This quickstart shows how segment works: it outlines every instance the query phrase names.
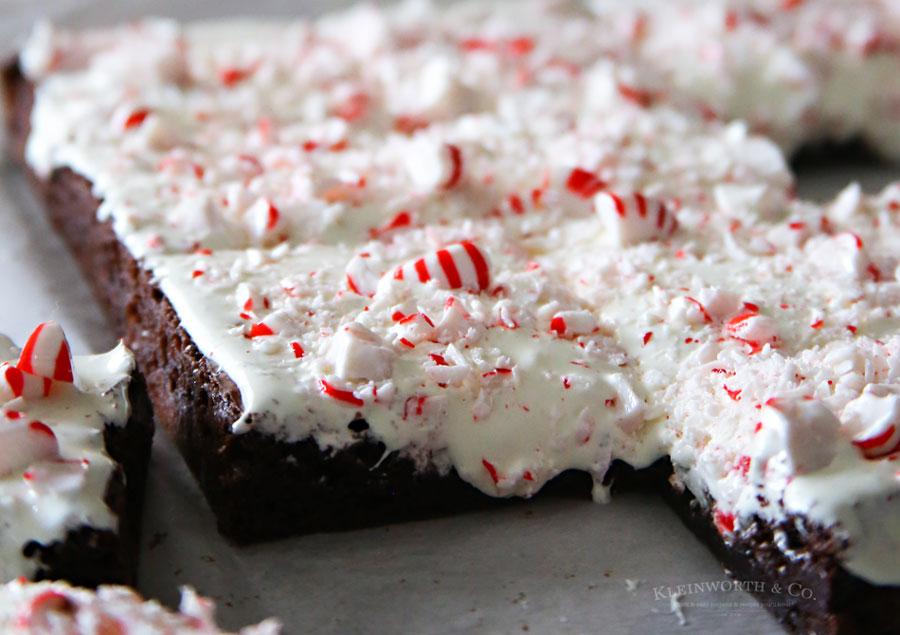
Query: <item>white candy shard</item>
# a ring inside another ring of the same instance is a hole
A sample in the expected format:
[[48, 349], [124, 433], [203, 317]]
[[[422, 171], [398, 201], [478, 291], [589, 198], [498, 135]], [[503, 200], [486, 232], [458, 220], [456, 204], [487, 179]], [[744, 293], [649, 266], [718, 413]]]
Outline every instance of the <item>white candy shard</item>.
[[670, 236], [676, 231], [678, 224], [674, 214], [663, 202], [645, 196], [638, 192], [630, 194], [619, 194], [611, 192], [600, 192], [593, 198], [595, 212], [602, 218], [610, 235], [616, 244], [625, 246], [656, 239], [664, 239]]
[[635, 391], [627, 377], [619, 372], [608, 376], [609, 381], [616, 391], [615, 406], [619, 414], [617, 418], [619, 427], [626, 433], [630, 434], [636, 431], [643, 422], [646, 409], [644, 402]]
[[830, 206], [830, 216], [835, 220], [842, 223], [848, 221], [859, 211], [862, 200], [862, 191], [859, 183], [853, 182], [844, 188], [837, 196]]
[[810, 254], [811, 259], [827, 271], [837, 274], [848, 274], [857, 279], [874, 278], [881, 277], [870, 258], [860, 237], [853, 233], [845, 232], [815, 243]]
[[39, 461], [54, 460], [59, 458], [59, 450], [56, 436], [48, 426], [40, 422], [21, 419], [12, 421], [0, 422], [0, 477], [6, 477], [21, 469]]
[[766, 190], [765, 185], [749, 185], [719, 184], [714, 187], [713, 193], [717, 207], [727, 215], [733, 217], [738, 217], [748, 214], [758, 214], [760, 205]]
[[836, 455], [841, 422], [821, 401], [809, 399], [797, 399], [779, 398], [768, 400], [762, 411], [762, 427], [758, 435], [753, 457], [755, 474], [757, 478], [764, 472], [766, 463], [774, 459], [781, 461], [789, 474], [806, 474], [820, 470], [828, 466]]
[[739, 312], [743, 307], [740, 296], [736, 294], [714, 287], [709, 287], [700, 290], [698, 294], [697, 299], [711, 319], [715, 321], [723, 321]]
[[379, 380], [391, 377], [394, 352], [382, 342], [381, 338], [358, 322], [352, 322], [341, 327], [334, 337], [329, 350], [329, 357], [334, 366], [334, 374], [344, 380]]
[[466, 334], [470, 327], [470, 316], [462, 303], [459, 299], [451, 297], [446, 303], [442, 314], [436, 326], [436, 335], [443, 341], [451, 342], [456, 341]]
[[861, 450], [867, 459], [877, 459], [891, 454], [900, 450], [900, 387], [894, 385], [876, 384], [868, 384], [860, 396], [846, 404], [841, 417], [844, 430], [853, 439], [852, 443]]
[[178, 220], [178, 225], [181, 230], [188, 232], [200, 239], [206, 239], [222, 231], [224, 226], [222, 217], [209, 195], [199, 194], [195, 196], [184, 196], [174, 209], [174, 215]]
[[444, 385], [460, 385], [469, 375], [472, 371], [471, 366], [464, 364], [459, 364], [454, 363], [454, 356], [443, 353], [430, 353], [424, 364], [424, 369], [427, 375], [435, 382]]
[[473, 243], [468, 241], [463, 241], [430, 253], [420, 258], [402, 265], [391, 274], [395, 279], [416, 281], [427, 283], [433, 280], [440, 289], [466, 289], [472, 291], [485, 291], [490, 284], [489, 262], [484, 252]]
[[424, 314], [420, 313], [414, 313], [399, 319], [393, 329], [397, 336], [397, 342], [402, 346], [409, 348], [413, 347], [421, 342], [431, 338], [435, 330], [434, 322]]

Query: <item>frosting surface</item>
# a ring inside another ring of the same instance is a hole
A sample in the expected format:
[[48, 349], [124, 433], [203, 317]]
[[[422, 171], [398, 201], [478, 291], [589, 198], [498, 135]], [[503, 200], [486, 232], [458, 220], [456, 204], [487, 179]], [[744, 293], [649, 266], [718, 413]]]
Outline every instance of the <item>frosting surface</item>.
[[27, 159], [39, 175], [65, 165], [88, 178], [119, 238], [152, 272], [197, 346], [239, 386], [245, 410], [233, 432], [257, 429], [291, 442], [311, 437], [323, 448], [342, 447], [366, 435], [426, 467], [451, 470], [490, 495], [529, 495], [566, 468], [587, 470], [598, 485], [616, 457], [640, 468], [669, 453], [679, 479], [713, 509], [719, 531], [728, 537], [759, 516], [776, 519], [799, 513], [849, 539], [843, 561], [850, 570], [876, 583], [900, 583], [897, 453], [900, 434], [898, 227], [900, 186], [867, 197], [853, 184], [825, 206], [797, 200], [783, 152], [815, 139], [862, 136], [890, 157], [898, 154], [895, 109], [897, 11], [887, 2], [719, 2], [681, 1], [656, 6], [551, 2], [461, 4], [444, 10], [416, 1], [386, 11], [364, 6], [314, 22], [179, 24], [158, 20], [79, 34], [38, 26], [20, 60], [37, 87]]

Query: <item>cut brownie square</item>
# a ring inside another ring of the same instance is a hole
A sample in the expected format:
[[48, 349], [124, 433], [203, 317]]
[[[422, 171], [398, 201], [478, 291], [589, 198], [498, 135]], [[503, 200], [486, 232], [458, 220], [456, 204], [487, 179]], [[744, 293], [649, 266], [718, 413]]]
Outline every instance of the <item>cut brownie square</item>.
[[39, 325], [20, 352], [6, 337], [0, 337], [0, 548], [0, 578], [61, 579], [88, 586], [109, 583], [133, 583], [136, 577], [142, 502], [153, 432], [152, 412], [144, 383], [129, 350], [122, 344], [106, 354], [72, 357], [61, 329], [52, 322]]

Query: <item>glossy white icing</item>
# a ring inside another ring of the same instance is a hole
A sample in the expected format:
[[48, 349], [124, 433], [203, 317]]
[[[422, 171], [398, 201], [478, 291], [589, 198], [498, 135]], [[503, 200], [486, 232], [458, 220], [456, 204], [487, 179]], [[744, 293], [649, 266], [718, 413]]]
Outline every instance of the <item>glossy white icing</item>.
[[[359, 437], [346, 423], [365, 416], [369, 435], [420, 464], [450, 469], [491, 495], [528, 495], [565, 468], [587, 469], [598, 484], [614, 457], [641, 467], [668, 452], [685, 484], [703, 500], [715, 499], [717, 524], [726, 536], [757, 515], [777, 519], [799, 512], [849, 538], [846, 567], [874, 582], [900, 583], [897, 531], [897, 480], [889, 445], [892, 408], [884, 388], [900, 385], [894, 367], [898, 302], [898, 186], [868, 198], [852, 186], [824, 208], [795, 200], [784, 156], [771, 140], [750, 134], [748, 124], [716, 121], [742, 115], [786, 148], [823, 136], [863, 135], [887, 154], [897, 154], [894, 82], [897, 12], [886, 2], [779, 3], [667, 2], [651, 11], [609, 3], [468, 3], [441, 10], [418, 1], [387, 11], [363, 7], [315, 22], [189, 25], [150, 21], [82, 35], [37, 28], [21, 60], [38, 87], [26, 157], [39, 175], [67, 165], [89, 178], [120, 239], [151, 270], [198, 347], [236, 381], [245, 409], [233, 431], [258, 429], [291, 441], [312, 436], [322, 447], [343, 446]], [[835, 37], [815, 40], [811, 28]]]
[[[17, 576], [33, 577], [39, 563], [24, 556], [23, 547], [32, 540], [45, 545], [65, 538], [67, 531], [85, 525], [101, 529], [116, 529], [119, 521], [103, 500], [115, 465], [105, 450], [103, 432], [107, 425], [126, 425], [130, 412], [127, 390], [134, 364], [132, 354], [121, 344], [107, 354], [73, 357], [74, 384], [60, 381], [53, 382], [46, 397], [43, 392], [0, 400], [0, 435], [3, 441], [0, 459], [7, 469], [0, 472], [0, 579], [7, 580]], [[18, 352], [5, 337], [0, 347], [4, 358], [15, 362]], [[23, 432], [36, 428], [45, 432], [36, 438], [49, 442], [39, 449]]]

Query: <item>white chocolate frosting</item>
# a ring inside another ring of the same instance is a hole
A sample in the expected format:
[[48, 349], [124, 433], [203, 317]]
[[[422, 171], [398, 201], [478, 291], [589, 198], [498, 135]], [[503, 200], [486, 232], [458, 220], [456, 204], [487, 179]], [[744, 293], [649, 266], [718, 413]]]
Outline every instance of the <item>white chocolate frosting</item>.
[[[66, 165], [92, 181], [100, 210], [135, 257], [151, 270], [194, 341], [239, 387], [244, 409], [233, 433], [255, 429], [288, 441], [312, 438], [323, 448], [343, 447], [365, 435], [425, 466], [451, 470], [488, 494], [528, 496], [566, 468], [587, 470], [599, 485], [614, 458], [642, 467], [668, 453], [680, 480], [703, 501], [715, 501], [715, 519], [726, 539], [758, 515], [776, 521], [798, 513], [848, 539], [842, 561], [849, 570], [873, 582], [900, 584], [900, 515], [896, 458], [900, 421], [898, 242], [900, 186], [867, 198], [853, 185], [824, 207], [797, 200], [782, 150], [824, 137], [862, 136], [887, 155], [897, 156], [896, 81], [897, 12], [888, 2], [679, 2], [653, 7], [547, 2], [461, 4], [445, 10], [417, 1], [386, 11], [364, 6], [314, 22], [179, 24], [152, 20], [100, 32], [70, 33], [39, 25], [20, 59], [37, 87], [26, 159], [38, 175]], [[830, 26], [827, 47], [810, 37], [810, 29]], [[363, 434], [347, 427], [358, 417], [370, 425]]]
[[[72, 633], [127, 633], [135, 635], [155, 635], [161, 633], [189, 633], [216, 634], [224, 633], [215, 624], [213, 600], [198, 595], [191, 587], [182, 587], [181, 604], [178, 612], [171, 611], [154, 601], [146, 601], [131, 589], [123, 586], [101, 586], [96, 591], [71, 586], [63, 582], [28, 583], [22, 580], [15, 580], [0, 587], [0, 630], [23, 635], [60, 635]], [[270, 619], [259, 624], [242, 629], [239, 635], [276, 635], [281, 632], [280, 623]]]
[[[40, 562], [24, 556], [23, 549], [31, 540], [45, 545], [64, 540], [68, 531], [85, 525], [98, 529], [117, 530], [119, 520], [103, 501], [115, 466], [105, 449], [103, 432], [107, 425], [124, 426], [130, 414], [127, 390], [134, 365], [133, 356], [122, 343], [107, 354], [74, 357], [72, 367], [74, 382], [48, 381], [46, 394], [40, 377], [24, 374], [28, 381], [38, 381], [41, 388], [36, 394], [26, 390], [22, 396], [4, 395], [9, 386], [0, 377], [0, 580], [6, 581], [18, 576], [32, 578]], [[6, 337], [0, 335], [0, 359], [15, 362], [19, 352]], [[10, 365], [4, 364], [0, 369], [5, 373]]]

